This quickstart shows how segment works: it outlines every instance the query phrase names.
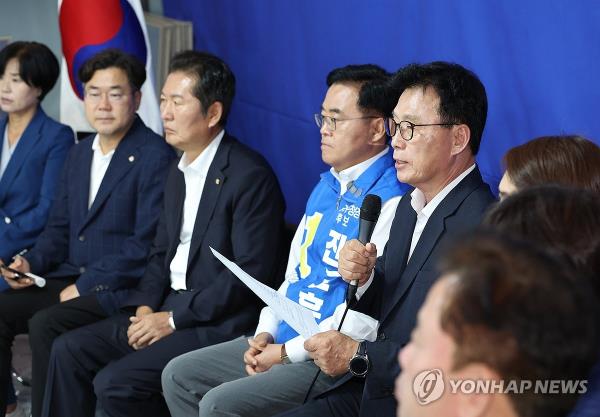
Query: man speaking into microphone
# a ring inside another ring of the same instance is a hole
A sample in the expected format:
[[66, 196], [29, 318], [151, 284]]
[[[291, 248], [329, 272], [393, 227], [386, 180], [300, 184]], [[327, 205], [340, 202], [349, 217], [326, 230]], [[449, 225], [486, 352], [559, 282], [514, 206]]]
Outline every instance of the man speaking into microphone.
[[[407, 186], [398, 182], [384, 126], [384, 117], [390, 114], [398, 96], [390, 97], [386, 85], [388, 74], [375, 65], [353, 65], [333, 70], [327, 77], [328, 88], [320, 113], [315, 115], [315, 121], [320, 129], [322, 158], [332, 169], [324, 173], [308, 199], [305, 213], [292, 241], [285, 280], [278, 292], [311, 310], [321, 330], [337, 329], [344, 313], [347, 284], [338, 273], [339, 252], [345, 242], [359, 236], [359, 223], [360, 209], [370, 193], [377, 196], [381, 210], [371, 207], [368, 212], [377, 212], [369, 219], [379, 220], [372, 234], [379, 247], [384, 248], [398, 203]], [[304, 347], [304, 339], [269, 308], [264, 307], [253, 338], [241, 338], [188, 353], [172, 360], [162, 374], [163, 393], [172, 416], [270, 416], [301, 404], [318, 370]], [[343, 332], [357, 339], [375, 339], [378, 322], [365, 314], [349, 312], [344, 321]], [[311, 392], [316, 395], [329, 388], [337, 379], [321, 372]], [[359, 298], [366, 288], [358, 290]]]
[[447, 241], [477, 226], [485, 210], [494, 199], [487, 185], [483, 181], [475, 162], [487, 116], [487, 99], [484, 86], [475, 74], [459, 65], [445, 62], [434, 62], [429, 64], [408, 66], [396, 72], [390, 87], [399, 97], [392, 116], [386, 120], [386, 131], [391, 137], [398, 180], [415, 187], [399, 203], [390, 232], [390, 238], [382, 255], [378, 257], [380, 248], [378, 242], [367, 243], [351, 240], [340, 250], [339, 273], [347, 281], [358, 280], [358, 292], [367, 287], [355, 308], [378, 319], [379, 327], [376, 341], [360, 341], [333, 330], [315, 335], [306, 341], [305, 347], [324, 373], [331, 375], [343, 375], [328, 392], [303, 406], [277, 417], [339, 417], [366, 416], [393, 417], [397, 406], [393, 397], [394, 379], [399, 371], [396, 359], [398, 350], [408, 342], [416, 321], [417, 313], [430, 287], [437, 278], [436, 265], [441, 249]]

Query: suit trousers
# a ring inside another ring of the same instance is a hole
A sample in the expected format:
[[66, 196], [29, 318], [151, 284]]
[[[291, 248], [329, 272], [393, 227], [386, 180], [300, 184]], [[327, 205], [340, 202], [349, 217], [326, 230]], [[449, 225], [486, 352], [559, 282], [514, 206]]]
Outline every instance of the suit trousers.
[[74, 282], [74, 278], [67, 278], [63, 279], [48, 279], [45, 288], [34, 286], [19, 290], [11, 290], [0, 293], [0, 410], [5, 410], [7, 403], [7, 394], [11, 377], [10, 372], [12, 360], [12, 346], [15, 336], [19, 334], [28, 333], [28, 321], [36, 312], [59, 302], [59, 293], [67, 286]]
[[161, 393], [161, 373], [166, 364], [173, 358], [182, 354], [203, 347], [195, 329], [185, 329], [179, 330], [140, 350], [134, 350], [128, 343], [127, 331], [130, 322], [128, 314], [118, 314], [99, 322], [70, 331], [56, 338], [52, 347], [42, 410], [42, 417], [94, 417], [97, 400], [107, 417], [149, 417], [169, 417], [169, 412]]
[[[358, 378], [354, 378], [322, 396], [292, 410], [277, 415], [276, 417], [358, 417], [360, 409], [364, 385], [364, 381]], [[378, 416], [378, 410], [372, 410], [365, 415]]]
[[98, 301], [96, 295], [86, 295], [55, 305], [39, 311], [29, 320], [29, 337], [32, 354], [32, 372], [31, 413], [33, 417], [40, 417], [43, 402], [44, 388], [46, 384], [47, 371], [52, 345], [55, 339], [65, 332], [105, 319], [108, 315]]
[[[283, 365], [276, 365], [267, 371], [250, 377], [246, 373], [242, 355], [248, 348], [248, 341], [243, 337], [187, 353], [172, 360], [165, 368], [162, 374], [163, 393], [169, 407], [172, 417], [198, 416], [203, 417], [230, 416], [243, 416], [250, 417], [257, 416], [268, 417], [295, 407], [301, 404], [318, 369], [312, 361], [308, 361]], [[332, 386], [336, 379], [321, 373], [311, 393], [317, 395]]]

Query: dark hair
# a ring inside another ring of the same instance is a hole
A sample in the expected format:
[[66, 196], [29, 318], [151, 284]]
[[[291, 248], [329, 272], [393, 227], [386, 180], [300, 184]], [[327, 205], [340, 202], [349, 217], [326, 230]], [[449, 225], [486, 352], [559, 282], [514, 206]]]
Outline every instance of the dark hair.
[[196, 81], [193, 91], [194, 96], [200, 101], [203, 114], [206, 115], [209, 107], [216, 102], [220, 102], [223, 107], [223, 111], [219, 125], [224, 126], [227, 120], [235, 93], [235, 76], [225, 62], [219, 58], [209, 53], [189, 50], [178, 53], [172, 58], [169, 68], [169, 73], [178, 72], [183, 72], [193, 77]]
[[40, 102], [54, 86], [58, 78], [59, 72], [59, 64], [57, 58], [46, 45], [36, 42], [17, 41], [9, 44], [0, 51], [0, 74], [4, 74], [8, 61], [14, 58], [19, 62], [19, 76], [29, 87], [40, 88], [41, 92], [39, 99]]
[[509, 235], [532, 242], [549, 252], [552, 256], [564, 258], [576, 271], [590, 280], [598, 296], [600, 295], [600, 195], [589, 190], [571, 189], [554, 185], [527, 188], [509, 196], [492, 208], [486, 215], [483, 222], [484, 225]]
[[[442, 329], [451, 336], [456, 345], [453, 361], [454, 370], [471, 363], [483, 363], [493, 369], [506, 384], [510, 380], [548, 381], [555, 380], [585, 380], [590, 369], [597, 359], [600, 324], [595, 300], [585, 281], [576, 286], [568, 277], [568, 268], [557, 260], [535, 249], [532, 245], [496, 235], [479, 234], [466, 238], [443, 257], [442, 269], [444, 274], [456, 274], [456, 279], [451, 282], [445, 303], [440, 315]], [[509, 399], [520, 417], [549, 416], [564, 416], [574, 406], [577, 394], [545, 394], [532, 392], [523, 394], [508, 393]]]
[[338, 83], [347, 84], [355, 84], [359, 90], [359, 95], [357, 104], [359, 108], [363, 113], [368, 114], [374, 112], [384, 117], [390, 116], [396, 104], [398, 99], [388, 87], [387, 83], [389, 82], [391, 74], [379, 66], [371, 64], [365, 64], [363, 65], [350, 65], [332, 70], [327, 77], [327, 86], [330, 87], [334, 84]]
[[472, 154], [476, 155], [479, 149], [487, 115], [487, 98], [485, 88], [477, 76], [471, 71], [457, 64], [438, 61], [426, 64], [411, 64], [399, 70], [394, 76], [391, 83], [391, 87], [399, 97], [405, 89], [416, 87], [433, 88], [440, 100], [438, 111], [441, 123], [451, 123], [466, 124], [470, 130], [470, 137], [469, 144]]
[[118, 68], [122, 70], [126, 73], [128, 80], [133, 91], [139, 91], [146, 80], [146, 72], [144, 64], [138, 58], [119, 49], [111, 48], [98, 53], [86, 61], [81, 67], [78, 73], [79, 80], [85, 84], [93, 77], [96, 71], [111, 68]]
[[537, 138], [509, 150], [504, 157], [504, 163], [508, 176], [518, 190], [529, 186], [552, 183], [584, 188], [600, 192], [600, 147], [584, 137], [572, 135], [565, 135], [561, 136], [546, 136]]

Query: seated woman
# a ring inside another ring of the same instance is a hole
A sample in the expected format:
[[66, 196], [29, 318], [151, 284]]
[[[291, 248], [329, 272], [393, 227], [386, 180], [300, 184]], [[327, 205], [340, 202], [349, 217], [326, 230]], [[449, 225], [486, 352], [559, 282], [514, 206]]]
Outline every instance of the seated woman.
[[[59, 73], [58, 60], [46, 45], [35, 42], [13, 42], [0, 51], [0, 109], [7, 114], [0, 117], [0, 259], [6, 262], [20, 252], [32, 246], [45, 225], [63, 163], [70, 148], [74, 143], [74, 135], [72, 130], [48, 117], [39, 104], [56, 83]], [[11, 412], [17, 407], [14, 397], [7, 409], [7, 416], [18, 415]], [[9, 288], [4, 280], [0, 278], [0, 292]]]
[[557, 184], [588, 189], [600, 192], [600, 147], [593, 142], [581, 136], [564, 135], [539, 137], [509, 150], [504, 157], [504, 165], [506, 169], [499, 185], [499, 193], [501, 199], [514, 192], [530, 186], [546, 184]]

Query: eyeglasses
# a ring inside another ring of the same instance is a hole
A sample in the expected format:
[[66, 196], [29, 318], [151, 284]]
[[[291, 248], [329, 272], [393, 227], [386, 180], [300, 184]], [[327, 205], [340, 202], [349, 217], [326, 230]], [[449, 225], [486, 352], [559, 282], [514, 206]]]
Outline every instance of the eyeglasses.
[[314, 114], [314, 118], [317, 125], [319, 129], [324, 126], [330, 131], [335, 131], [337, 122], [341, 122], [355, 120], [372, 119], [376, 119], [381, 117], [375, 116], [366, 116], [362, 117], [341, 119], [333, 117], [327, 116], [322, 115], [317, 113], [318, 114]]
[[423, 124], [415, 124], [409, 121], [401, 121], [398, 123], [392, 118], [385, 118], [385, 130], [387, 135], [391, 137], [395, 136], [399, 128], [401, 137], [406, 141], [410, 141], [413, 137], [415, 127], [428, 126], [448, 126], [459, 125], [456, 123], [445, 123]]
[[92, 89], [85, 92], [85, 99], [90, 102], [97, 103], [101, 101], [104, 94], [110, 103], [115, 104], [119, 103], [129, 96], [132, 93], [126, 92], [116, 91], [102, 92], [96, 89]]

